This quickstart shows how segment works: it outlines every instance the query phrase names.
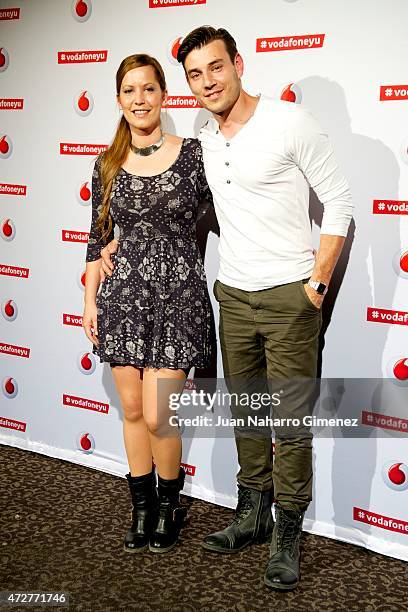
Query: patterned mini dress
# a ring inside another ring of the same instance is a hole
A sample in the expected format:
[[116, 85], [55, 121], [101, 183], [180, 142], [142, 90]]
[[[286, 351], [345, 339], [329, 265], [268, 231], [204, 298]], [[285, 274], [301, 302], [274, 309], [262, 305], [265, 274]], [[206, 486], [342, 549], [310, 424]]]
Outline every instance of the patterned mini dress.
[[[114, 224], [119, 230], [119, 248], [112, 258], [114, 265], [113, 274], [101, 284], [96, 300], [99, 341], [99, 347], [93, 347], [93, 352], [99, 356], [101, 362], [157, 368], [186, 369], [192, 367], [205, 368], [209, 363], [212, 344], [212, 313], [203, 264], [196, 237], [196, 224], [199, 206], [203, 201], [212, 202], [211, 192], [206, 182], [200, 145], [197, 139], [184, 139], [177, 159], [165, 172], [149, 177], [134, 175], [120, 168], [112, 189], [110, 212]], [[103, 243], [96, 222], [101, 210], [103, 192], [100, 177], [100, 158], [95, 163], [92, 180], [92, 219], [86, 258], [88, 262], [98, 260]]]

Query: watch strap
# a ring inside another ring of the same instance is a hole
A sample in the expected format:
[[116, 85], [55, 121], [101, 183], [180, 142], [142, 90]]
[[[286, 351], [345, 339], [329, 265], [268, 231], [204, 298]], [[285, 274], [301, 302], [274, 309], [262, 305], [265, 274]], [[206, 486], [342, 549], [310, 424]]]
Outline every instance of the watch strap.
[[326, 294], [328, 290], [328, 286], [323, 283], [319, 281], [311, 280], [309, 280], [308, 283], [319, 295], [324, 295]]

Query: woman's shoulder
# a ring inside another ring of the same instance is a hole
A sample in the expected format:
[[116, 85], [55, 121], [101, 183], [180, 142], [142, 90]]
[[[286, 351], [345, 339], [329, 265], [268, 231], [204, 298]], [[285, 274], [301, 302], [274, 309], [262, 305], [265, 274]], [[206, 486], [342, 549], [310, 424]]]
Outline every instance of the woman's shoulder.
[[169, 144], [181, 146], [181, 145], [186, 146], [193, 148], [201, 147], [199, 140], [197, 138], [185, 137], [184, 138], [170, 133], [165, 133], [166, 140], [170, 143]]
[[165, 132], [164, 135], [165, 136], [165, 140], [170, 144], [174, 146], [180, 146], [183, 140], [183, 138], [178, 136], [177, 135]]
[[202, 150], [201, 145], [198, 139], [194, 138], [185, 138], [183, 143], [183, 147], [185, 152], [190, 158], [192, 157], [196, 158], [200, 163], [202, 159]]
[[185, 145], [188, 146], [193, 149], [200, 149], [201, 151], [201, 145], [198, 139], [196, 138], [189, 137], [184, 139]]
[[105, 151], [103, 151], [95, 158], [94, 163], [94, 172], [98, 172], [99, 173], [101, 172], [102, 164], [103, 164]]

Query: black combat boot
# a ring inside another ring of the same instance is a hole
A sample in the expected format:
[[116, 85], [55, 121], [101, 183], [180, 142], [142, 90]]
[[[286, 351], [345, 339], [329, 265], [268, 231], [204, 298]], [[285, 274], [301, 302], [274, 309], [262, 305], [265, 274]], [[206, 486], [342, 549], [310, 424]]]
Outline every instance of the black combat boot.
[[273, 500], [272, 490], [265, 491], [263, 492], [243, 487], [238, 484], [238, 501], [234, 518], [231, 524], [221, 531], [212, 534], [206, 537], [202, 543], [202, 547], [213, 552], [226, 553], [235, 553], [242, 550], [246, 545], [265, 542], [272, 533], [273, 525], [273, 519], [271, 511]]
[[184, 486], [185, 474], [184, 470], [180, 467], [179, 477], [172, 480], [166, 480], [158, 476], [158, 493], [159, 497], [158, 516], [155, 528], [150, 538], [149, 548], [151, 552], [158, 553], [169, 552], [177, 543], [180, 531], [184, 524], [187, 516], [187, 508], [180, 505], [180, 492]]
[[124, 539], [124, 551], [132, 553], [136, 553], [146, 549], [151, 534], [156, 523], [158, 498], [157, 494], [155, 474], [153, 470], [151, 473], [141, 476], [133, 477], [129, 474], [125, 475], [128, 481], [133, 506], [132, 511], [132, 524]]
[[286, 509], [276, 503], [276, 522], [274, 527], [270, 549], [270, 557], [264, 578], [265, 584], [272, 588], [280, 590], [292, 590], [298, 585], [300, 577], [300, 550], [299, 546], [304, 514], [292, 510]]

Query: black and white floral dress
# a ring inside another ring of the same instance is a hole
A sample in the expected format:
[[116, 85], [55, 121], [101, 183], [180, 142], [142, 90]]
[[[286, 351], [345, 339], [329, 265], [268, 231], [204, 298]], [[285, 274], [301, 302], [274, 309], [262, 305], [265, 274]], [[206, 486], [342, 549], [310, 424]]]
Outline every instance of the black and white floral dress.
[[[100, 345], [92, 349], [103, 362], [134, 365], [138, 367], [185, 369], [193, 366], [202, 368], [208, 365], [212, 343], [212, 314], [203, 264], [196, 238], [196, 222], [200, 201], [213, 201], [205, 178], [200, 143], [195, 139], [184, 139], [179, 156], [168, 170], [152, 177], [136, 176], [121, 169], [116, 177], [112, 191], [110, 211], [114, 223], [119, 229], [119, 249], [112, 259], [115, 267], [112, 276], [106, 278], [97, 296], [98, 329]], [[86, 261], [98, 260], [103, 244], [96, 223], [102, 205], [102, 189], [99, 172], [100, 161], [96, 160], [92, 181], [92, 219]]]

